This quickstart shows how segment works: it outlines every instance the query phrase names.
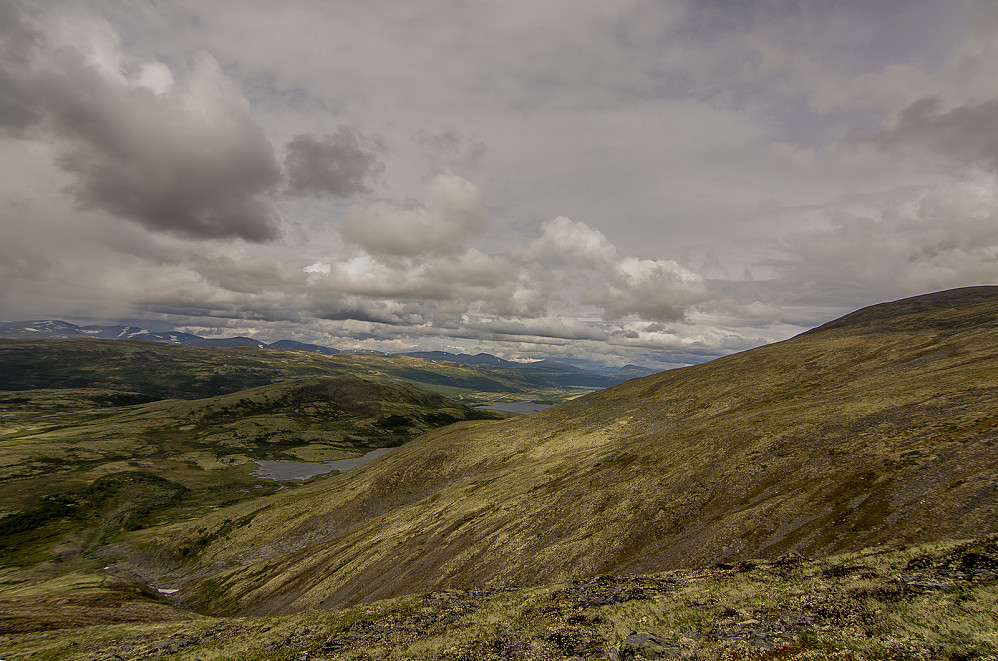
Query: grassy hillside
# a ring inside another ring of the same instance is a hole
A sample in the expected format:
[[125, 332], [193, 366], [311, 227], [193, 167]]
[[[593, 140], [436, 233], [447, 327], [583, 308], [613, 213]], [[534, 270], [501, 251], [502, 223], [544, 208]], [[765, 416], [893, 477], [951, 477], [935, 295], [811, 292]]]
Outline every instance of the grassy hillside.
[[[561, 400], [578, 394], [508, 374], [492, 375], [473, 368], [412, 358], [354, 354], [329, 357], [311, 353], [247, 348], [196, 348], [137, 341], [4, 339], [0, 347], [0, 585], [58, 586], [60, 581], [90, 581], [114, 553], [119, 538], [135, 531], [179, 521], [193, 522], [213, 508], [251, 501], [299, 484], [280, 484], [253, 475], [257, 460], [329, 461], [359, 456], [375, 448], [396, 446], [423, 432], [462, 420], [504, 417], [445, 398], [440, 392], [453, 394], [473, 403], [502, 398]], [[144, 567], [137, 576], [117, 574], [126, 585], [146, 584]]]
[[185, 524], [140, 531], [130, 538], [134, 548], [176, 564], [165, 574], [180, 582], [193, 571], [212, 574], [187, 583], [180, 594], [192, 606], [213, 613], [281, 613], [310, 608], [328, 608], [424, 590], [571, 580], [611, 572], [655, 571], [795, 553], [818, 555], [884, 544], [968, 537], [998, 530], [998, 295], [993, 287], [983, 299], [968, 302], [958, 291], [912, 313], [904, 302], [871, 323], [845, 324], [705, 364], [639, 379], [526, 417], [503, 421], [461, 423], [424, 435], [386, 457], [352, 473], [213, 512], [193, 527]]
[[[701, 365], [632, 381], [526, 417], [464, 421], [427, 432], [363, 467], [287, 489], [252, 481], [232, 458], [253, 453], [300, 457], [283, 439], [322, 426], [321, 452], [335, 452], [347, 437], [364, 442], [363, 430], [414, 434], [461, 413], [461, 406], [401, 386], [309, 377], [198, 401], [155, 401], [141, 382], [64, 382], [74, 390], [32, 389], [0, 393], [4, 439], [12, 441], [0, 456], [23, 452], [0, 487], [2, 504], [23, 503], [0, 518], [0, 653], [5, 658], [93, 659], [481, 659], [640, 658], [642, 648], [663, 659], [998, 659], [998, 321], [998, 288], [972, 288], [873, 307], [786, 341]], [[383, 364], [397, 378], [399, 362]]]

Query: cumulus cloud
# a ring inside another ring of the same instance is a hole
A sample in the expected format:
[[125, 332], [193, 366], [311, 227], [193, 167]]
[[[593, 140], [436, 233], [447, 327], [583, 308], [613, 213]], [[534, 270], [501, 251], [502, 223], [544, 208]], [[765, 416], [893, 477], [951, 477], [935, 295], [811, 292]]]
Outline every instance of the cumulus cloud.
[[567, 263], [594, 268], [603, 271], [613, 270], [617, 261], [617, 248], [598, 230], [591, 228], [583, 222], [561, 216], [544, 223], [542, 227], [543, 233], [541, 237], [532, 242], [527, 252], [532, 257], [543, 259], [548, 256], [554, 256]]
[[[482, 200], [473, 184], [453, 175], [440, 175], [431, 185], [427, 203], [412, 202], [406, 207], [383, 202], [349, 215], [343, 230], [344, 238], [362, 250], [348, 259], [315, 262], [303, 268], [312, 286], [321, 291], [336, 291], [367, 299], [419, 302], [425, 306], [420, 321], [439, 326], [470, 328], [463, 314], [486, 315], [490, 331], [497, 332], [499, 320], [513, 334], [539, 334], [532, 330], [539, 320], [567, 316], [557, 312], [589, 305], [600, 309], [605, 319], [629, 317], [661, 321], [682, 319], [691, 308], [708, 299], [703, 277], [671, 260], [651, 260], [618, 256], [618, 250], [602, 232], [563, 216], [542, 224], [543, 234], [526, 247], [507, 255], [490, 255], [472, 247], [456, 253], [461, 238], [480, 224]], [[373, 320], [371, 312], [348, 306], [343, 314], [355, 313], [363, 320]], [[604, 337], [604, 331], [591, 331], [587, 338]]]
[[303, 134], [296, 135], [287, 143], [284, 165], [288, 180], [287, 189], [290, 194], [318, 197], [329, 196], [344, 198], [371, 192], [367, 182], [385, 171], [381, 156], [385, 148], [382, 139], [361, 134], [346, 126], [340, 126], [334, 133], [321, 135]]
[[125, 56], [111, 27], [99, 19], [21, 12], [4, 28], [4, 57], [0, 69], [3, 97], [0, 103], [0, 120], [8, 133], [56, 143], [60, 152], [58, 164], [75, 177], [69, 189], [81, 206], [105, 211], [155, 230], [195, 238], [238, 238], [258, 242], [274, 239], [278, 232], [279, 214], [263, 196], [279, 182], [280, 174], [270, 143], [249, 114], [247, 101], [211, 55], [201, 51], [178, 81], [163, 63], [133, 61]]
[[[362, 254], [335, 263], [317, 262], [304, 268], [316, 296], [321, 299], [331, 292], [339, 292], [363, 300], [395, 300], [411, 306], [423, 306], [425, 320], [438, 325], [454, 325], [471, 307], [492, 314], [534, 316], [544, 314], [546, 298], [536, 296], [529, 278], [508, 257], [488, 255], [472, 248], [459, 255], [447, 256], [432, 256], [422, 259], [384, 259], [368, 254]], [[360, 318], [370, 320], [372, 315], [366, 311]], [[353, 303], [347, 310], [358, 309]]]
[[596, 285], [585, 293], [581, 302], [602, 307], [607, 318], [620, 318], [632, 315], [647, 320], [672, 321], [684, 318], [690, 307], [707, 300], [708, 294], [701, 277], [672, 260], [642, 260], [626, 257], [618, 262], [613, 271], [606, 273], [606, 281]]
[[701, 276], [673, 260], [649, 260], [630, 257], [618, 258], [617, 249], [603, 233], [581, 222], [564, 217], [559, 217], [544, 224], [542, 236], [531, 244], [525, 254], [541, 260], [554, 256], [563, 266], [583, 273], [583, 277], [591, 283], [582, 296], [580, 302], [602, 308], [606, 318], [634, 316], [647, 320], [666, 321], [682, 319], [691, 307], [706, 300], [708, 296]]
[[452, 254], [461, 250], [469, 236], [481, 230], [485, 223], [486, 217], [482, 195], [475, 185], [454, 174], [444, 173], [435, 177], [430, 184], [426, 203], [412, 201], [401, 205], [385, 201], [377, 202], [365, 209], [354, 208], [347, 214], [341, 229], [344, 239], [372, 254], [411, 257], [423, 254]]

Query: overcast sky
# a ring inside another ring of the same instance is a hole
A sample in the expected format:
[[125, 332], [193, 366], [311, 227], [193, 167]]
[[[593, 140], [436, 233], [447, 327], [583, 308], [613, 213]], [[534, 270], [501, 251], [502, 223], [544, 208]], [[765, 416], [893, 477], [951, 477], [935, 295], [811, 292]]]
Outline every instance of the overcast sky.
[[630, 1], [545, 0], [201, 1], [0, 0], [0, 320], [58, 318], [78, 323], [133, 322], [153, 329], [317, 342], [342, 349], [484, 351], [510, 359], [550, 357], [667, 369], [788, 337], [864, 305], [952, 287], [998, 283], [998, 3], [988, 0]]

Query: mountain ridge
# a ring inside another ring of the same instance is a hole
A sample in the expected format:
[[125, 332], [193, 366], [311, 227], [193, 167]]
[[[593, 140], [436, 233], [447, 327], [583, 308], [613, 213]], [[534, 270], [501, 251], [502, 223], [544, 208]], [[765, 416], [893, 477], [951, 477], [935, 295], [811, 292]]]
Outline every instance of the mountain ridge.
[[[868, 306], [806, 331], [803, 335], [820, 333], [831, 330], [852, 327], [857, 328], [874, 324], [878, 322], [892, 325], [905, 318], [921, 316], [916, 322], [922, 324], [925, 330], [953, 330], [956, 320], [946, 314], [937, 319], [932, 314], [956, 307], [967, 307], [986, 304], [995, 302], [998, 287], [985, 285], [959, 288], [904, 298], [893, 301]], [[963, 322], [970, 326], [981, 324], [988, 325], [998, 324], [998, 320], [991, 316], [983, 316], [978, 318], [973, 315], [963, 315]]]
[[90, 325], [82, 326], [60, 320], [33, 320], [27, 321], [0, 322], [0, 336], [13, 337], [34, 337], [45, 336], [62, 339], [86, 337], [101, 339], [128, 339], [161, 342], [185, 346], [208, 346], [227, 347], [254, 346], [258, 348], [269, 348], [291, 350], [301, 350], [330, 355], [341, 352], [337, 349], [321, 345], [303, 343], [292, 340], [281, 340], [269, 343], [243, 336], [223, 338], [207, 338], [193, 334], [177, 331], [152, 331], [136, 326], [112, 325]]

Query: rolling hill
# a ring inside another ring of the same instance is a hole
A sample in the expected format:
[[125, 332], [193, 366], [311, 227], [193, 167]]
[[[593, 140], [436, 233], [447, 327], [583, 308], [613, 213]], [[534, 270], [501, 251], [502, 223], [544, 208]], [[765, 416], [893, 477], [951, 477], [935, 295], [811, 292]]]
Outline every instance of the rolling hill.
[[819, 556], [878, 544], [960, 538], [998, 531], [998, 288], [974, 288], [889, 304], [789, 340], [703, 364], [639, 379], [524, 417], [502, 421], [461, 423], [429, 433], [350, 474], [335, 476], [295, 491], [221, 509], [199, 520], [197, 531], [183, 524], [138, 532], [133, 542], [185, 561], [164, 574], [176, 583], [196, 569], [198, 580], [187, 582], [179, 595], [196, 609], [216, 613], [262, 614], [335, 607], [425, 590], [572, 580], [608, 573], [654, 571], [800, 553]]
[[8, 411], [0, 423], [0, 574], [17, 584], [44, 566], [43, 575], [62, 575], [92, 565], [122, 533], [177, 520], [194, 520], [207, 509], [237, 502], [250, 501], [288, 486], [256, 475], [261, 461], [290, 460], [292, 467], [323, 468], [314, 463], [357, 458], [374, 450], [394, 447], [427, 430], [462, 420], [495, 418], [494, 414], [459, 404], [440, 395], [406, 383], [377, 381], [348, 376], [326, 376], [294, 379], [204, 399], [127, 403], [127, 393], [89, 389], [0, 391], [0, 410]]

